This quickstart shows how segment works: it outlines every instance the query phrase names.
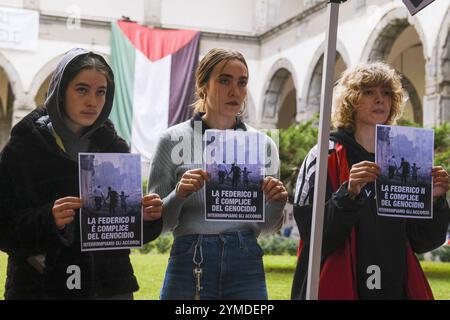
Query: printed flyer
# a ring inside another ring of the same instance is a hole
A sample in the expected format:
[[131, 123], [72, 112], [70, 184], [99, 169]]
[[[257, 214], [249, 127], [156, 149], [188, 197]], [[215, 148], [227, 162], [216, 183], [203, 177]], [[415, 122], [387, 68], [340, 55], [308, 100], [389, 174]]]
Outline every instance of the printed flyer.
[[135, 154], [91, 153], [79, 153], [79, 162], [80, 195], [83, 205], [80, 211], [81, 251], [105, 250], [142, 247], [142, 204], [141, 163], [140, 156]]
[[264, 222], [265, 217], [265, 198], [262, 189], [262, 183], [264, 176], [264, 159], [267, 136], [259, 132], [253, 132], [234, 130], [207, 130], [205, 134], [204, 149], [204, 168], [209, 175], [210, 179], [205, 185], [205, 220]]
[[381, 170], [381, 174], [375, 182], [377, 209], [379, 215], [397, 217], [428, 219], [432, 219], [432, 179], [431, 175], [434, 153], [434, 130], [410, 127], [377, 125], [376, 132], [376, 162]]

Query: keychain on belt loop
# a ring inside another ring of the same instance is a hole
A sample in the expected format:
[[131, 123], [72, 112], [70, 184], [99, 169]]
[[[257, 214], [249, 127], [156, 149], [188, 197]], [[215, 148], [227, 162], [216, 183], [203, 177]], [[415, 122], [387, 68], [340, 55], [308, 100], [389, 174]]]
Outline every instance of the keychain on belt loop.
[[[195, 281], [195, 293], [194, 300], [200, 300], [200, 291], [202, 290], [201, 283], [202, 270], [201, 265], [203, 261], [202, 245], [199, 246], [199, 241], [195, 246], [195, 248], [193, 258], [193, 262], [195, 265], [194, 270], [193, 268], [193, 273]], [[200, 256], [200, 261], [196, 261], [197, 252], [197, 248], [199, 248]]]

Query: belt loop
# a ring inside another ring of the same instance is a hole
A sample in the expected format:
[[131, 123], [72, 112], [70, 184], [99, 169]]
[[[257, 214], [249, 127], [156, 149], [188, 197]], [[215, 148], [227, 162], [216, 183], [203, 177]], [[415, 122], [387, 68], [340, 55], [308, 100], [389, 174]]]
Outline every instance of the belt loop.
[[224, 234], [220, 233], [219, 233], [218, 237], [221, 241], [223, 245], [226, 244], [227, 240], [226, 242], [226, 236]]
[[244, 235], [239, 231], [237, 233], [238, 236], [239, 246], [240, 249], [243, 249], [245, 245]]

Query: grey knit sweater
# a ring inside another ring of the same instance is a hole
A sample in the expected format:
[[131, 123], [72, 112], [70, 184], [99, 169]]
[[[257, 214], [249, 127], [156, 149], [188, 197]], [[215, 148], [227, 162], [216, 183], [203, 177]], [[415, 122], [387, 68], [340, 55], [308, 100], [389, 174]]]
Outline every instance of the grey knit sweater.
[[[180, 197], [176, 195], [176, 186], [185, 172], [189, 170], [202, 168], [202, 124], [204, 130], [205, 124], [201, 121], [196, 121], [192, 119], [171, 127], [163, 133], [159, 140], [151, 166], [148, 191], [159, 194], [163, 202], [163, 232], [173, 231], [174, 237], [193, 234], [216, 234], [230, 232], [252, 230], [257, 237], [260, 233], [272, 233], [280, 229], [283, 219], [283, 209], [286, 202], [266, 202], [265, 215], [265, 222], [239, 222], [205, 221], [204, 208], [204, 192], [203, 188], [185, 198]], [[273, 153], [270, 159], [276, 159], [276, 168], [280, 168], [277, 148], [271, 139], [267, 139]], [[242, 126], [250, 132], [256, 130], [247, 126]]]

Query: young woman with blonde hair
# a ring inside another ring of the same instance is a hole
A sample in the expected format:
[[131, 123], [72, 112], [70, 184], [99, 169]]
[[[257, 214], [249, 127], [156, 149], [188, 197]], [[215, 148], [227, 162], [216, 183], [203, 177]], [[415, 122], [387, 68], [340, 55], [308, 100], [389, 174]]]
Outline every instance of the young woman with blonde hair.
[[[225, 49], [211, 49], [200, 62], [196, 75], [196, 91], [198, 99], [195, 105], [195, 113], [192, 119], [168, 129], [166, 133], [161, 137], [152, 163], [149, 181], [150, 191], [160, 194], [164, 204], [163, 215], [163, 231], [173, 231], [174, 239], [160, 299], [268, 299], [262, 258], [263, 252], [257, 241], [257, 236], [261, 233], [270, 233], [276, 231], [281, 225], [283, 217], [283, 208], [287, 200], [287, 193], [282, 183], [273, 176], [265, 176], [261, 187], [266, 196], [265, 222], [213, 221], [205, 221], [203, 188], [205, 181], [209, 179], [208, 172], [202, 169], [202, 149], [201, 142], [204, 131], [211, 128], [223, 130], [229, 129], [251, 131], [256, 130], [243, 123], [240, 117], [247, 94], [247, 84], [249, 76], [247, 64], [243, 56], [238, 52]], [[271, 158], [274, 167], [279, 168], [279, 162], [277, 150], [272, 140], [268, 139], [266, 147], [272, 151]], [[173, 159], [179, 156], [181, 150], [183, 161]]]

